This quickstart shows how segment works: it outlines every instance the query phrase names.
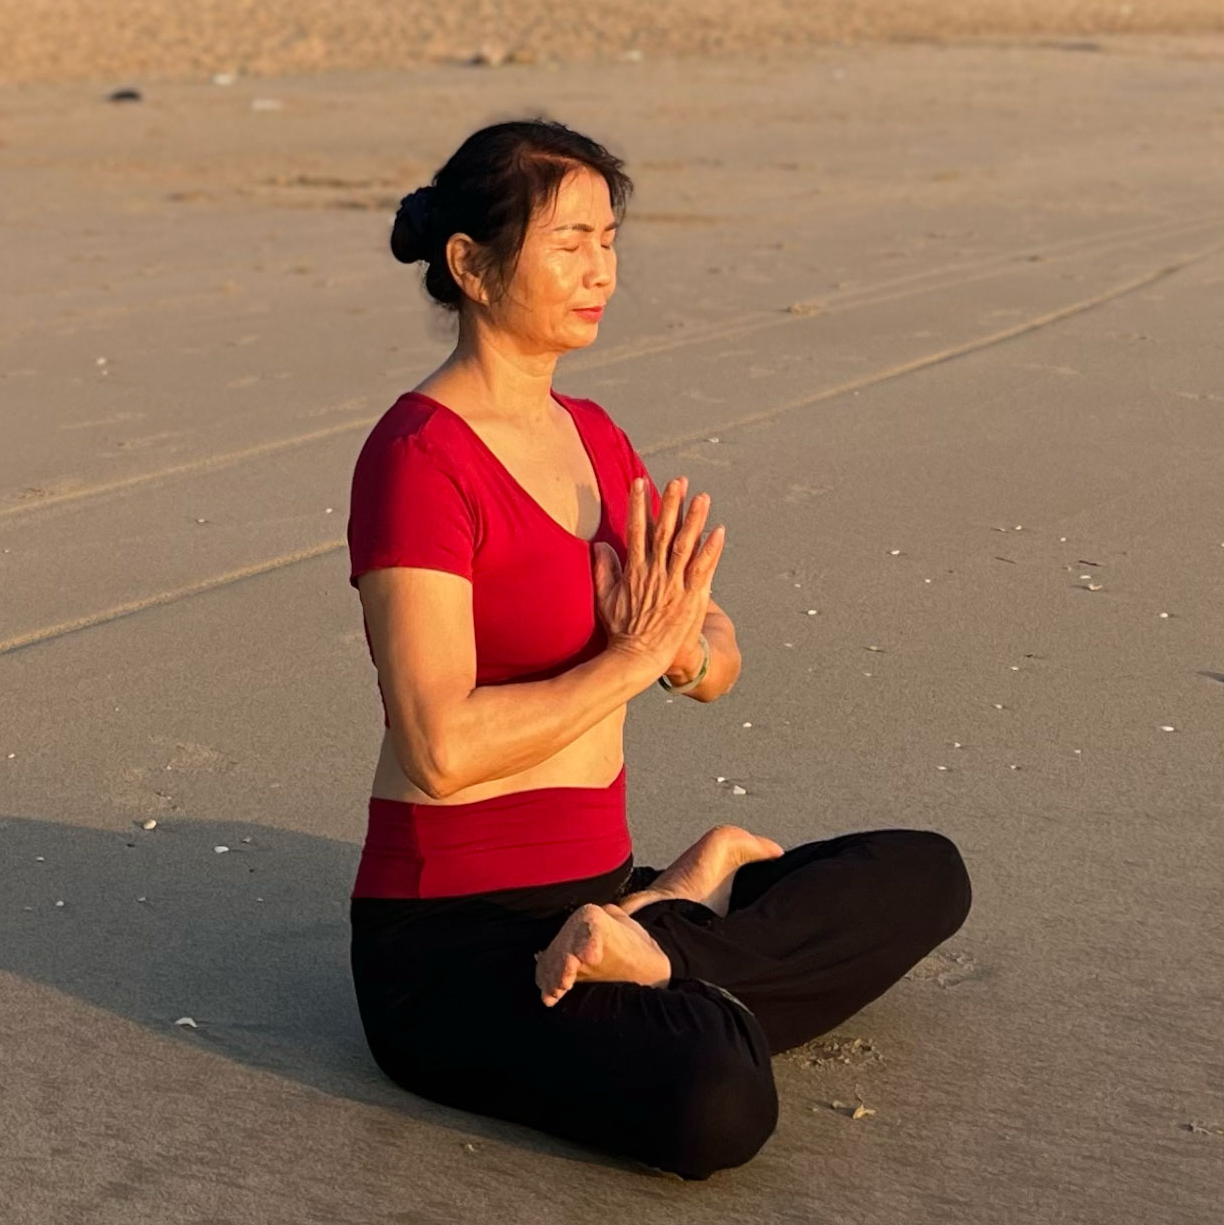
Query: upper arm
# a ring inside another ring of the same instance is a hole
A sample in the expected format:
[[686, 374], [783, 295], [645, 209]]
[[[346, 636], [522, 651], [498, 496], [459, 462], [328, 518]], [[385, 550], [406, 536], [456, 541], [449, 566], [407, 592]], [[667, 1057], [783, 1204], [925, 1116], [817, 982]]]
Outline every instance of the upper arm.
[[449, 711], [470, 694], [476, 683], [476, 656], [473, 625], [471, 582], [453, 573], [420, 567], [395, 567], [372, 570], [360, 576], [358, 586], [397, 760], [412, 783], [431, 795], [446, 776], [445, 728]]
[[348, 534], [351, 584], [359, 590], [397, 759], [412, 782], [428, 792], [445, 771], [445, 728], [448, 711], [475, 686], [476, 662], [472, 608], [472, 574], [476, 532], [474, 510], [447, 457], [419, 434], [386, 438], [371, 436], [360, 455], [354, 472]]

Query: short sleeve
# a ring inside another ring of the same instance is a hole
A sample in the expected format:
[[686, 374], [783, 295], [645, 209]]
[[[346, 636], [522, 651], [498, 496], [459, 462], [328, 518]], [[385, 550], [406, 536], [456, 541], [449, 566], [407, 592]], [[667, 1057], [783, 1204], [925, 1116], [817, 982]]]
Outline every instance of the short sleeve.
[[388, 567], [419, 567], [443, 570], [472, 580], [475, 527], [473, 510], [444, 456], [417, 434], [380, 437], [372, 434], [359, 455], [353, 475], [347, 536], [350, 555], [350, 584], [356, 588], [358, 577], [369, 570]]

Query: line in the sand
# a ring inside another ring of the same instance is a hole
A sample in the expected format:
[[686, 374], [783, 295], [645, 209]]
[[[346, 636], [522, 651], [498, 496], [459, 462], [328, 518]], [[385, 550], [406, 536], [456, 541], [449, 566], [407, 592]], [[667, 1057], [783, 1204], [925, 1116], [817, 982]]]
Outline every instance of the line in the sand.
[[[576, 372], [599, 369], [625, 361], [746, 334], [771, 327], [790, 325], [844, 311], [952, 288], [1025, 267], [1020, 261], [1025, 253], [1058, 260], [1152, 239], [1184, 234], [1224, 222], [1224, 215], [1211, 214], [1178, 222], [1155, 222], [1085, 239], [1068, 239], [1036, 249], [1030, 246], [971, 261], [949, 264], [848, 290], [811, 302], [819, 308], [811, 315], [793, 315], [784, 311], [754, 312], [689, 331], [684, 336], [631, 342], [587, 360], [580, 358], [566, 368]], [[81, 487], [26, 502], [0, 507], [0, 518], [36, 512], [88, 498], [120, 493], [152, 482], [241, 463], [275, 451], [306, 445], [373, 424], [378, 416], [364, 416], [300, 435], [270, 440], [252, 446], [106, 482]], [[911, 283], [971, 270], [979, 274], [931, 284]], [[894, 294], [888, 291], [907, 285]], [[1050, 257], [1049, 252], [1065, 252]]]
[[325, 542], [205, 579], [186, 586], [140, 598], [109, 609], [103, 610], [51, 626], [36, 629], [0, 642], [0, 655], [5, 653], [115, 620], [149, 608], [170, 603], [256, 575], [261, 574], [334, 551], [346, 545], [346, 540]]
[[[855, 390], [859, 390], [979, 351], [1051, 325], [1063, 319], [1086, 312], [1166, 278], [1224, 248], [1224, 243], [1220, 243], [1150, 272], [1107, 291], [986, 336], [804, 396], [760, 412], [743, 415], [714, 426], [704, 425], [700, 430], [661, 441], [642, 448], [643, 455], [652, 455], [693, 442], [717, 430], [720, 434], [734, 428], [774, 418]], [[150, 607], [168, 604], [236, 581], [347, 547], [347, 539], [329, 541], [220, 575], [180, 588], [157, 594], [53, 626], [33, 630], [0, 642], [0, 655], [129, 615]]]
[[1218, 243], [1208, 248], [1101, 293], [1036, 317], [997, 332], [917, 358], [757, 412], [731, 418], [722, 423], [706, 424], [700, 430], [662, 440], [642, 450], [644, 454], [651, 454], [695, 441], [712, 433], [722, 434], [730, 429], [771, 419], [786, 413], [979, 351], [1046, 327], [1068, 317], [1086, 312], [1165, 278], [1224, 249], [1224, 243]]

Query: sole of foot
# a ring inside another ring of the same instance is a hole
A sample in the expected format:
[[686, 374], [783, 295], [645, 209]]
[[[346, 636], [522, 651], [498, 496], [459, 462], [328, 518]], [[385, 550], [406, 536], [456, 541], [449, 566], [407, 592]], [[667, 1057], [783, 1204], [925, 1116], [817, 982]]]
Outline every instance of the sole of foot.
[[648, 986], [661, 986], [670, 979], [670, 962], [660, 947], [643, 927], [615, 904], [601, 906], [587, 904], [574, 911], [548, 946], [537, 956], [535, 981], [546, 1006], [554, 1006], [577, 981], [626, 981]]

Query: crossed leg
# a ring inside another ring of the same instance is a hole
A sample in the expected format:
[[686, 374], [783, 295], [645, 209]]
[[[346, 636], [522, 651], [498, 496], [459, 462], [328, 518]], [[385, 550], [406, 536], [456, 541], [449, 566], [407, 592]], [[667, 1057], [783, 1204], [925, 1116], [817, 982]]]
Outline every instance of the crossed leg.
[[657, 942], [632, 916], [633, 912], [654, 902], [684, 900], [701, 904], [721, 917], [727, 914], [736, 871], [746, 863], [783, 856], [783, 850], [776, 842], [731, 825], [719, 825], [707, 832], [644, 890], [628, 895], [617, 904], [583, 905], [572, 914], [547, 948], [537, 954], [535, 979], [545, 1005], [554, 1006], [577, 981], [626, 981], [648, 986], [666, 986], [672, 974], [669, 958]]

